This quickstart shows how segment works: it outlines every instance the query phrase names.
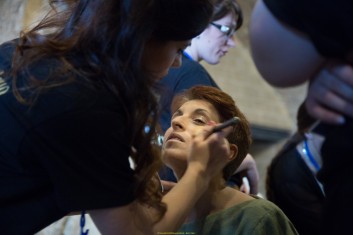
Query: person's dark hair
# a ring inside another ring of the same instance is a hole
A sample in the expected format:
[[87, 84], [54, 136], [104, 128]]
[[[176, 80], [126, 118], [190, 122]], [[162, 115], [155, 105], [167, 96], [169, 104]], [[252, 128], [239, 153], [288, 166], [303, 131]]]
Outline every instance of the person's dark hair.
[[214, 12], [212, 17], [212, 21], [215, 21], [220, 19], [224, 17], [230, 13], [233, 15], [236, 20], [236, 30], [240, 28], [242, 26], [243, 20], [243, 14], [241, 9], [238, 3], [234, 0], [217, 0], [214, 6]]
[[[161, 211], [161, 216], [165, 211], [165, 206], [161, 201], [161, 195], [156, 184], [155, 173], [162, 163], [150, 143], [156, 123], [158, 107], [153, 88], [154, 79], [143, 71], [141, 64], [141, 59], [145, 44], [148, 40], [157, 40], [161, 43], [170, 40], [188, 40], [200, 34], [210, 22], [213, 10], [213, 4], [208, 0], [59, 0], [51, 0], [52, 14], [48, 14], [37, 26], [26, 32], [22, 32], [13, 61], [12, 81], [14, 93], [19, 101], [24, 103], [34, 101], [37, 96], [49, 89], [79, 80], [92, 89], [101, 88], [112, 94], [124, 109], [124, 116], [128, 123], [124, 124], [126, 131], [126, 140], [138, 151], [131, 153], [137, 166], [135, 173], [138, 182], [136, 190], [137, 199]], [[40, 80], [30, 73], [31, 67], [48, 59], [56, 61], [57, 66], [47, 79]], [[29, 79], [20, 85], [18, 79], [23, 73]], [[145, 133], [144, 129], [147, 123], [151, 126], [151, 132]], [[24, 98], [23, 90], [33, 96]]]
[[213, 105], [217, 111], [220, 117], [220, 122], [223, 122], [233, 117], [237, 117], [241, 120], [235, 127], [231, 133], [226, 137], [229, 142], [238, 146], [238, 153], [235, 159], [228, 163], [223, 170], [223, 178], [227, 181], [234, 173], [248, 153], [250, 147], [251, 141], [252, 143], [250, 128], [249, 124], [246, 118], [236, 105], [235, 102], [231, 96], [217, 88], [208, 86], [197, 85], [197, 86], [192, 87], [187, 90], [176, 95], [172, 103], [172, 111], [174, 111], [187, 101], [194, 100], [203, 100]]

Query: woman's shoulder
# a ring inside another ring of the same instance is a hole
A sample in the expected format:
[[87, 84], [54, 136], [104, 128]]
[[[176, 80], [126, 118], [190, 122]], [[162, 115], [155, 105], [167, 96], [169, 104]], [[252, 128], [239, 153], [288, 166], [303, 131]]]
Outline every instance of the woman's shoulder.
[[205, 68], [198, 62], [187, 58], [183, 58], [183, 66], [185, 71], [202, 72], [207, 72]]
[[224, 199], [219, 208], [218, 212], [234, 214], [242, 213], [240, 214], [244, 215], [248, 215], [252, 217], [254, 216], [259, 217], [266, 216], [270, 214], [281, 213], [284, 215], [280, 208], [279, 208], [273, 203], [268, 200], [263, 198], [256, 195], [249, 195], [242, 192], [236, 189], [228, 188], [227, 192], [228, 194], [228, 199]]
[[277, 213], [284, 214], [280, 208], [270, 201], [261, 197], [254, 195], [248, 195], [254, 199], [252, 200], [247, 200], [237, 205], [234, 205], [239, 207], [238, 210], [240, 209], [246, 211], [247, 213], [251, 213], [253, 212], [257, 215], [259, 216]]
[[253, 221], [265, 221], [269, 219], [276, 218], [275, 220], [289, 220], [280, 208], [270, 201], [256, 195], [249, 195], [236, 190], [233, 194], [232, 199], [228, 201], [228, 203], [224, 206], [223, 210], [218, 211], [226, 214], [230, 214], [234, 215], [237, 214], [241, 214], [242, 216], [251, 217]]
[[271, 234], [298, 234], [294, 226], [281, 209], [271, 202], [266, 199], [253, 195], [249, 195], [254, 199], [250, 200], [247, 200], [241, 203], [227, 209], [223, 210], [222, 217], [225, 218], [234, 218], [232, 222], [239, 225], [239, 231], [241, 235], [243, 233], [240, 231], [251, 231], [251, 234], [256, 234], [259, 232], [267, 231], [271, 231]]

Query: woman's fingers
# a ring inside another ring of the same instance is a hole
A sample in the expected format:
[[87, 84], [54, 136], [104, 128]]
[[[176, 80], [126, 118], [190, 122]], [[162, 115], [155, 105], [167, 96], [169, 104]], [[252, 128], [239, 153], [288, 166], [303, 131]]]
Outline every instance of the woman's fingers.
[[206, 127], [201, 131], [193, 135], [190, 151], [189, 161], [189, 165], [196, 163], [197, 167], [201, 167], [204, 172], [212, 177], [213, 176], [221, 171], [227, 162], [230, 150], [229, 145], [225, 137], [227, 135], [231, 132], [231, 128], [227, 128], [221, 131], [214, 133], [212, 133], [213, 126], [211, 125]]
[[308, 112], [312, 116], [325, 122], [336, 124], [340, 124], [344, 122], [344, 116], [353, 117], [353, 69], [350, 65], [332, 64], [327, 68], [322, 69], [311, 83], [309, 89], [305, 104]]

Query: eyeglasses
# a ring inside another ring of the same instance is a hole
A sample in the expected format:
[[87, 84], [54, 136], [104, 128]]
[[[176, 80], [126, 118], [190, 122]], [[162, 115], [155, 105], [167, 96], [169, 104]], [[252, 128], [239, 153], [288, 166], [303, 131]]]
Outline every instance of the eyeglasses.
[[229, 38], [233, 36], [235, 33], [236, 29], [235, 27], [233, 28], [230, 27], [225, 25], [222, 25], [211, 22], [210, 24], [216, 27], [217, 28]]

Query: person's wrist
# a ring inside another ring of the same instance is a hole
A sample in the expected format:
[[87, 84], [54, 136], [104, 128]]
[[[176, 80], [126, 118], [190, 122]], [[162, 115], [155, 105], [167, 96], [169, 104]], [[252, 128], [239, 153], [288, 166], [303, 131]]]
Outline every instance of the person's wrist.
[[212, 177], [210, 175], [206, 170], [206, 169], [199, 164], [197, 163], [192, 163], [190, 164], [189, 164], [184, 175], [187, 175], [191, 177], [197, 181], [197, 183], [203, 186], [207, 187], [207, 186], [211, 180]]

